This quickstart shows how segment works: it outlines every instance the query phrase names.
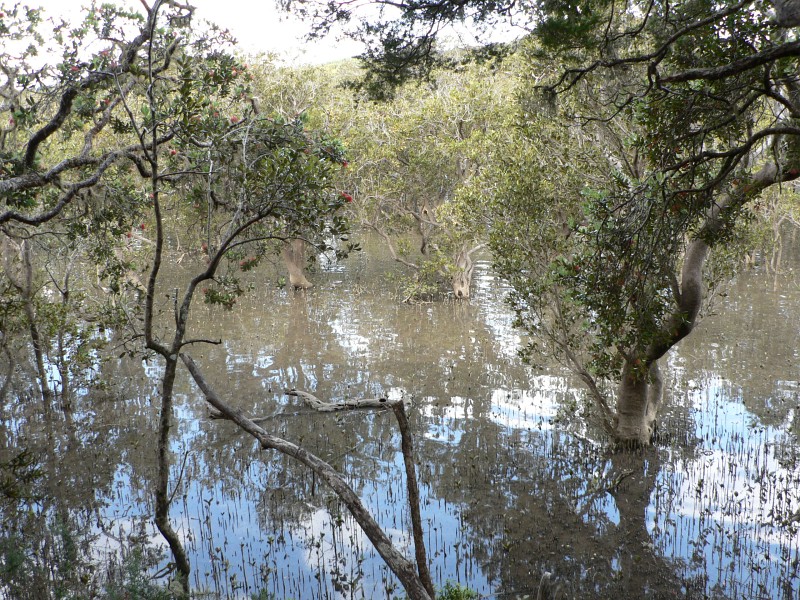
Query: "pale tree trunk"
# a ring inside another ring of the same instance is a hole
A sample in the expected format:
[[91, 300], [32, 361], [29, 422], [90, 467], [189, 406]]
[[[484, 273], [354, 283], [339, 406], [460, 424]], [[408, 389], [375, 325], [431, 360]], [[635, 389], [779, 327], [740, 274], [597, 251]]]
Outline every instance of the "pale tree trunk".
[[470, 297], [471, 284], [474, 270], [474, 264], [472, 258], [472, 254], [484, 247], [485, 244], [480, 244], [470, 249], [464, 244], [455, 256], [454, 263], [454, 267], [451, 274], [451, 280], [453, 292], [456, 298], [462, 299], [466, 299]]
[[767, 164], [743, 189], [734, 189], [729, 193], [722, 195], [710, 210], [702, 227], [689, 243], [686, 250], [678, 284], [673, 292], [677, 308], [666, 321], [663, 330], [640, 355], [626, 357], [618, 392], [614, 436], [621, 445], [645, 445], [650, 443], [662, 401], [663, 385], [657, 362], [668, 351], [694, 330], [704, 297], [703, 268], [711, 250], [711, 245], [726, 224], [726, 218], [729, 213], [760, 194], [766, 188], [782, 180], [776, 164]]
[[470, 256], [465, 247], [462, 247], [455, 258], [455, 264], [451, 279], [453, 292], [456, 298], [463, 299], [469, 298], [472, 277], [474, 266]]
[[[621, 445], [646, 445], [650, 443], [654, 431], [663, 394], [663, 383], [657, 361], [694, 329], [703, 300], [703, 266], [711, 248], [704, 235], [691, 241], [685, 253], [679, 290], [675, 290], [677, 308], [666, 323], [666, 329], [641, 355], [626, 358], [618, 388], [616, 418], [614, 436]], [[707, 226], [712, 222], [716, 228], [721, 227], [718, 205], [708, 219]]]
[[630, 445], [645, 445], [649, 444], [655, 429], [656, 421], [662, 398], [663, 382], [657, 362], [653, 362], [645, 374], [635, 373], [636, 369], [628, 363], [624, 365], [622, 378], [618, 387], [615, 437], [621, 442]]
[[307, 278], [305, 274], [306, 260], [306, 242], [298, 237], [284, 242], [281, 254], [284, 263], [289, 274], [289, 284], [296, 289], [308, 289], [313, 285]]
[[433, 234], [434, 229], [437, 225], [433, 218], [432, 212], [426, 201], [419, 213], [415, 212], [410, 212], [416, 221], [419, 235], [421, 239], [420, 248], [420, 253], [424, 255], [428, 255], [431, 238]]

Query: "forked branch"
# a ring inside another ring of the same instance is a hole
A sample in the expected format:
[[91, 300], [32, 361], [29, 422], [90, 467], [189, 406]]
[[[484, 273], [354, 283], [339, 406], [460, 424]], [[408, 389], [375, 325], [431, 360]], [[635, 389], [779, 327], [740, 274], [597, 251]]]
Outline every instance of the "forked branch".
[[297, 460], [309, 468], [331, 487], [348, 509], [388, 566], [400, 581], [411, 600], [433, 600], [417, 572], [414, 564], [403, 556], [365, 507], [361, 500], [344, 479], [333, 467], [315, 455], [291, 442], [270, 434], [243, 414], [240, 409], [235, 409], [222, 400], [208, 384], [199, 368], [188, 354], [179, 355], [196, 383], [205, 396], [207, 402], [242, 429], [254, 437], [264, 449], [276, 450]]

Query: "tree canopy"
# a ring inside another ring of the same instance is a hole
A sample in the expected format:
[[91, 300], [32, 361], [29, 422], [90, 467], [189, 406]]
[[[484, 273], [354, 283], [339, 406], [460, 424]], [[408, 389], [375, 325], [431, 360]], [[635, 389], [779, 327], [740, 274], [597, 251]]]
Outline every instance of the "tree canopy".
[[[791, 182], [800, 175], [798, 70], [797, 3], [789, 2], [581, 2], [544, 1], [532, 3], [448, 2], [374, 2], [373, 12], [351, 5], [303, 4], [303, 10], [316, 15], [320, 33], [339, 20], [349, 23], [353, 33], [373, 42], [363, 58], [368, 71], [363, 85], [377, 97], [386, 97], [403, 81], [426, 74], [431, 65], [454, 61], [453, 55], [437, 51], [436, 40], [454, 22], [490, 31], [501, 23], [517, 26], [528, 34], [509, 47], [526, 57], [517, 123], [497, 139], [496, 166], [476, 184], [494, 196], [492, 235], [497, 267], [515, 286], [511, 299], [522, 327], [537, 335], [546, 327], [561, 356], [583, 378], [602, 411], [607, 430], [617, 439], [646, 444], [652, 434], [662, 394], [657, 360], [694, 329], [708, 289], [719, 277], [719, 250], [729, 248], [763, 190]], [[615, 404], [601, 388], [608, 379], [619, 382]], [[480, 58], [497, 47], [491, 43], [469, 55]], [[535, 248], [529, 245], [531, 231], [541, 232]]]

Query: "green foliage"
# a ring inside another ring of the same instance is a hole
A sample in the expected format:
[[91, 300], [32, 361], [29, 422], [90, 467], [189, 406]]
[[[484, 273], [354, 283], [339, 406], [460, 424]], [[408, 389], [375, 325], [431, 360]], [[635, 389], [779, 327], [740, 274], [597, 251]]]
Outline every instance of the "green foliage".
[[105, 597], [109, 600], [126, 600], [134, 598], [144, 600], [170, 600], [173, 596], [168, 589], [155, 583], [149, 573], [157, 566], [159, 557], [157, 553], [151, 548], [137, 544], [125, 552], [119, 565], [109, 565], [107, 579], [104, 586]]
[[[442, 25], [468, 18], [483, 24], [506, 19], [535, 28], [536, 37], [521, 41], [522, 77], [535, 82], [546, 102], [531, 101], [529, 89], [521, 93], [519, 133], [499, 134], [505, 150], [486, 152], [498, 162], [460, 194], [475, 212], [487, 190], [500, 198], [489, 212], [492, 244], [501, 272], [512, 281], [519, 323], [533, 333], [549, 331], [549, 344], [562, 351], [587, 351], [594, 374], [617, 379], [622, 362], [652, 362], [693, 328], [698, 308], [695, 298], [687, 306], [681, 289], [685, 250], [692, 240], [720, 250], [729, 260], [737, 251], [747, 209], [765, 188], [800, 176], [800, 144], [796, 116], [800, 111], [794, 75], [800, 53], [790, 31], [796, 24], [782, 14], [782, 6], [756, 0], [751, 3], [693, 1], [679, 4], [545, 1], [508, 7], [444, 0], [430, 4], [406, 3], [391, 23], [379, 17], [365, 17], [360, 33], [376, 41], [367, 54], [367, 87], [397, 90], [402, 82], [446, 57], [436, 52], [435, 38]], [[556, 96], [560, 103], [557, 128], [584, 127], [566, 143], [542, 144], [540, 115], [554, 115]], [[715, 258], [705, 271], [705, 284], [711, 287], [732, 271]], [[327, 22], [352, 18], [350, 7], [334, 12], [321, 8]], [[547, 246], [528, 241], [531, 234], [540, 236]], [[536, 154], [551, 158], [545, 167], [536, 161]], [[554, 186], [538, 181], [550, 177]]]
[[37, 504], [31, 504], [29, 499], [17, 498], [14, 505], [4, 505], [3, 510], [3, 527], [0, 536], [0, 588], [11, 597], [21, 600], [39, 600], [43, 598], [106, 598], [116, 600], [135, 598], [145, 600], [166, 600], [173, 597], [166, 588], [153, 582], [152, 573], [162, 559], [161, 552], [149, 545], [143, 531], [124, 539], [119, 553], [100, 561], [92, 549], [97, 537], [92, 532], [92, 521], [48, 507], [50, 500], [43, 499]]
[[23, 600], [38, 600], [42, 598], [64, 598], [85, 597], [93, 594], [96, 588], [92, 578], [94, 567], [89, 559], [88, 546], [93, 539], [86, 530], [82, 530], [66, 515], [59, 516], [48, 510], [36, 515], [32, 506], [26, 511], [20, 511], [12, 518], [6, 517], [0, 541], [0, 588], [8, 592], [12, 598]]
[[567, 45], [571, 49], [585, 50], [599, 45], [603, 42], [602, 31], [602, 26], [608, 17], [608, 8], [611, 3], [606, 0], [586, 0], [575, 2], [565, 2], [561, 0], [543, 0], [540, 5], [541, 11], [544, 16], [537, 28], [537, 35], [545, 48], [561, 48]]
[[228, 277], [226, 278], [221, 278], [221, 289], [213, 288], [204, 288], [203, 291], [204, 302], [207, 304], [213, 304], [220, 305], [227, 310], [231, 310], [240, 296], [244, 293], [243, 289], [239, 287], [237, 280]]
[[[427, 298], [451, 287], [450, 279], [457, 268], [458, 253], [479, 247], [485, 239], [484, 215], [459, 208], [457, 190], [481, 170], [490, 131], [501, 122], [512, 88], [511, 78], [506, 71], [485, 66], [473, 66], [454, 72], [443, 70], [432, 73], [428, 86], [412, 84], [399, 88], [391, 101], [383, 103], [368, 102], [363, 96], [348, 99], [321, 84], [316, 97], [327, 119], [348, 141], [348, 164], [341, 174], [342, 187], [352, 193], [353, 201], [347, 208], [363, 226], [378, 232], [407, 271], [404, 298]], [[408, 239], [416, 242], [407, 248]]]
[[35, 490], [34, 485], [42, 475], [40, 467], [34, 456], [28, 450], [21, 450], [10, 459], [0, 462], [0, 505], [22, 502], [31, 502], [39, 499], [39, 494]]
[[437, 600], [476, 600], [478, 596], [477, 592], [465, 586], [460, 585], [460, 584], [448, 581], [439, 591], [437, 594]]

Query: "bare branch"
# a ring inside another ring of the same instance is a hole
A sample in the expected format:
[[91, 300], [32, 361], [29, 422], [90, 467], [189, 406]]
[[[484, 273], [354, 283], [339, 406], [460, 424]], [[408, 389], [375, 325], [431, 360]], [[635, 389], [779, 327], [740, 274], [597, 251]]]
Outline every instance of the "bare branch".
[[715, 67], [692, 69], [659, 78], [660, 84], [703, 80], [711, 81], [722, 79], [763, 65], [774, 61], [783, 58], [800, 56], [800, 40], [769, 48], [728, 64]]
[[334, 403], [322, 401], [312, 394], [302, 391], [293, 389], [285, 391], [286, 396], [287, 395], [301, 398], [306, 405], [320, 412], [333, 412], [343, 410], [368, 409], [382, 409], [391, 408], [393, 403], [384, 398], [355, 399]]
[[241, 410], [233, 408], [219, 398], [207, 383], [200, 370], [189, 355], [181, 354], [181, 358], [209, 404], [224, 414], [239, 427], [254, 437], [264, 449], [276, 450], [297, 460], [309, 468], [332, 488], [346, 506], [386, 563], [400, 581], [412, 600], [432, 600], [415, 569], [413, 563], [404, 557], [370, 514], [359, 497], [335, 469], [317, 456], [291, 442], [270, 434], [243, 414]]

